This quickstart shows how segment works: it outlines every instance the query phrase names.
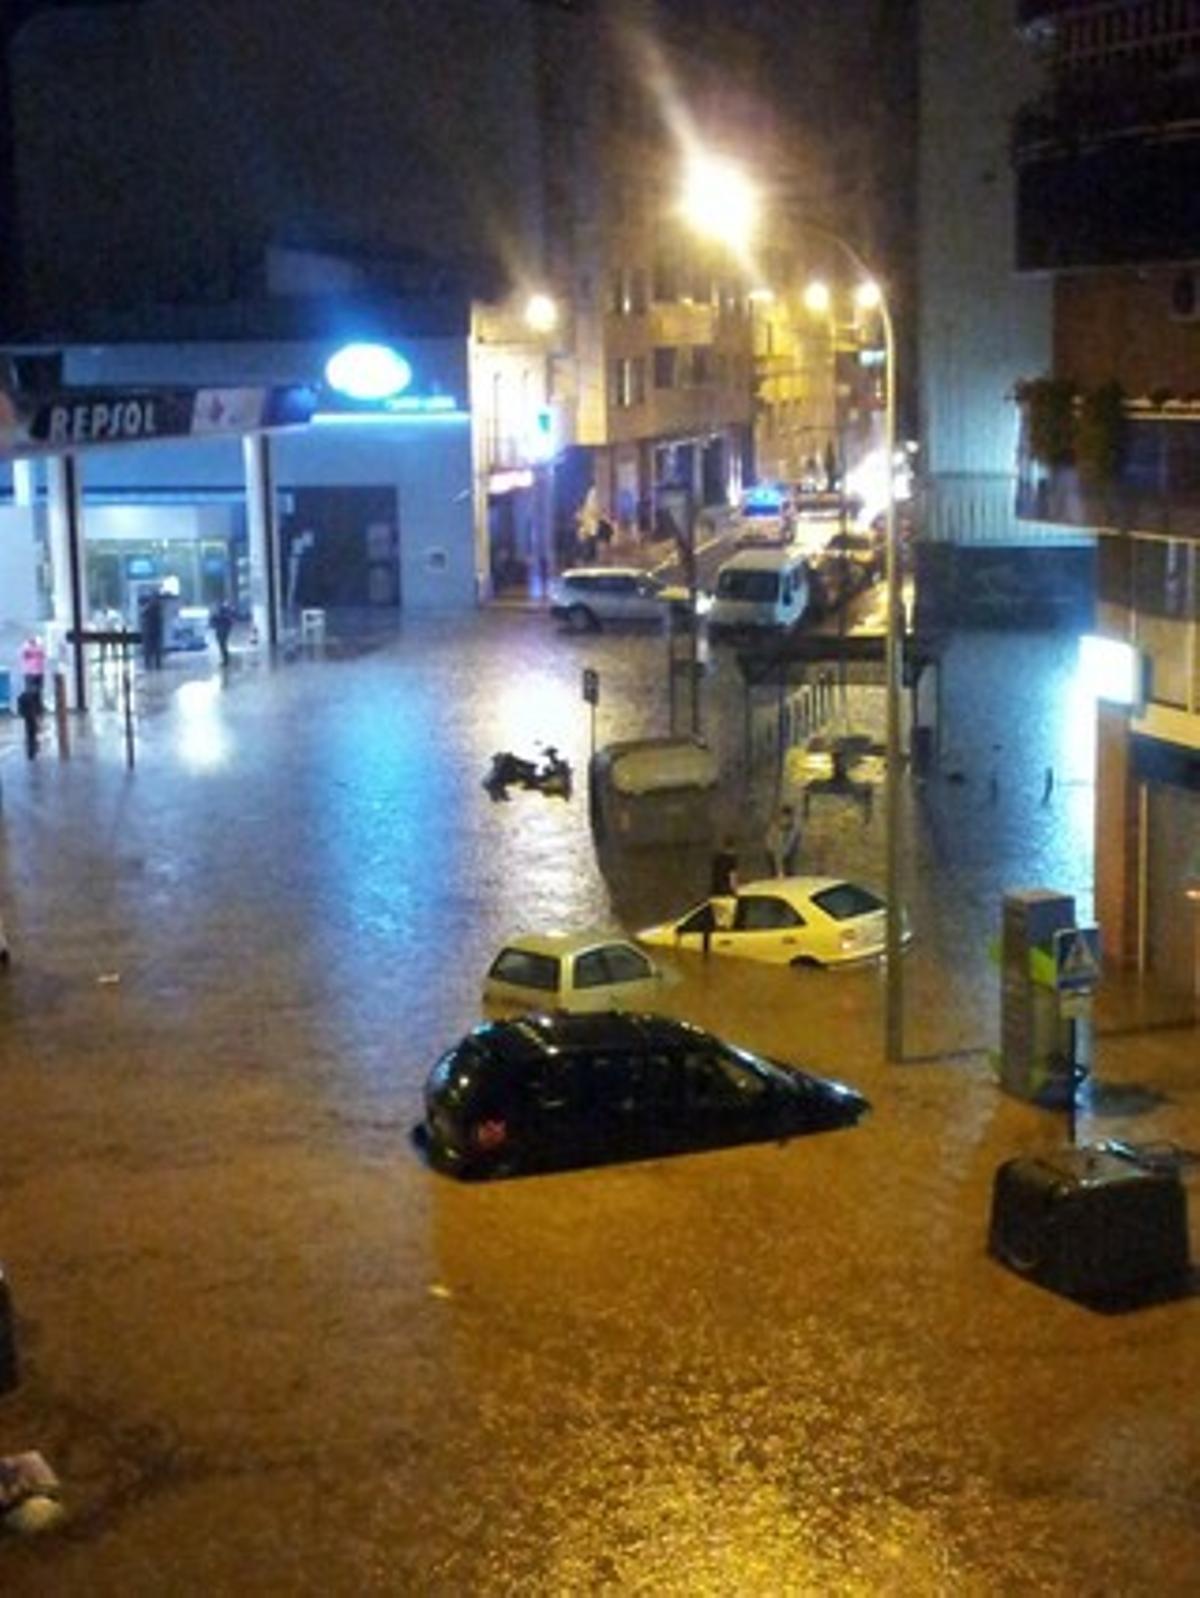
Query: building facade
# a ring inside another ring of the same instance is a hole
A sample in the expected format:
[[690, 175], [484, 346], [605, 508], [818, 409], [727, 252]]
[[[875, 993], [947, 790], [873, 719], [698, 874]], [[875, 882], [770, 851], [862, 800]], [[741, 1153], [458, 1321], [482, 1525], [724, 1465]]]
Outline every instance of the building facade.
[[1017, 9], [1025, 48], [1041, 77], [1015, 122], [1016, 240], [1019, 270], [1052, 287], [1053, 359], [1020, 386], [1019, 512], [1031, 522], [1090, 531], [1099, 537], [1097, 628], [1104, 639], [1127, 648], [1137, 668], [1129, 704], [1101, 703], [1098, 744], [1096, 902], [1109, 954], [1190, 993], [1200, 974], [1200, 184], [1200, 2], [1182, 0], [1022, 0]]
[[[71, 5], [33, 13], [9, 44], [21, 272], [4, 342], [27, 363], [42, 353], [69, 375], [91, 364], [93, 381], [118, 385], [134, 351], [142, 380], [169, 385], [171, 360], [224, 386], [249, 386], [271, 340], [285, 369], [296, 349], [385, 334], [407, 349], [424, 337], [419, 305], [469, 304], [465, 385], [449, 385], [470, 418], [471, 484], [455, 503], [470, 519], [445, 573], [472, 565], [470, 585], [397, 566], [394, 582], [383, 577], [375, 477], [363, 482], [359, 514], [300, 515], [319, 552], [327, 520], [341, 529], [327, 551], [303, 562], [334, 604], [348, 598], [335, 569], [345, 559], [380, 610], [531, 587], [577, 555], [579, 535], [606, 519], [630, 537], [687, 534], [703, 506], [720, 506], [756, 475], [800, 477], [809, 463], [843, 447], [829, 331], [804, 316], [796, 299], [807, 265], [795, 217], [855, 207], [844, 229], [858, 239], [866, 159], [835, 160], [821, 127], [832, 123], [837, 39], [815, 0], [808, 31], [780, 27], [777, 8], [637, 0], [611, 5], [500, 0], [347, 9], [337, 0], [273, 0], [238, 8], [207, 0], [164, 0], [136, 7]], [[163, 451], [141, 460], [135, 451], [111, 468], [89, 453], [81, 491], [96, 500], [95, 599], [121, 586], [112, 535], [122, 490], [158, 498], [157, 522], [181, 578], [199, 591], [215, 573], [214, 540], [237, 545], [246, 508], [214, 509], [204, 471]], [[678, 209], [682, 165], [696, 141], [737, 156], [768, 180], [766, 236], [730, 251], [696, 237]], [[412, 505], [410, 484], [395, 537], [442, 515]], [[754, 299], [781, 259], [792, 263], [770, 310]], [[820, 91], [821, 115], [802, 120], [795, 74]], [[863, 16], [897, 10], [896, 0], [862, 0]], [[292, 509], [276, 505], [285, 540]], [[535, 298], [555, 314], [530, 320]], [[290, 438], [287, 459], [308, 446]]]

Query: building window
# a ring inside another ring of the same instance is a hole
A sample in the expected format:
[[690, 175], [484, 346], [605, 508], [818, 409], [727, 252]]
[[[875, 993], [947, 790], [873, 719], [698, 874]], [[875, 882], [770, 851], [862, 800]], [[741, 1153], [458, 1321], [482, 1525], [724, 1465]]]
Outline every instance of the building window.
[[707, 386], [713, 382], [714, 372], [714, 353], [711, 346], [696, 346], [693, 351], [692, 368], [692, 381], [694, 386]]
[[655, 348], [653, 356], [654, 386], [656, 390], [670, 390], [677, 386], [678, 351], [673, 347], [660, 346]]
[[611, 403], [615, 409], [630, 409], [644, 404], [646, 365], [644, 357], [616, 358], [610, 366], [610, 385]]
[[672, 303], [678, 300], [680, 276], [677, 263], [666, 255], [661, 255], [656, 258], [653, 269], [652, 296], [656, 303]]
[[644, 314], [648, 306], [648, 283], [646, 270], [642, 266], [633, 269], [629, 276], [629, 309], [636, 315]]

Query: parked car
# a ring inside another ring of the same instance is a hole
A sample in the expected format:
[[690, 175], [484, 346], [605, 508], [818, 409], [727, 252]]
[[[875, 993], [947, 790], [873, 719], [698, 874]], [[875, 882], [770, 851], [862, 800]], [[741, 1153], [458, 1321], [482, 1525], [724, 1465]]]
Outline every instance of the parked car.
[[433, 1067], [425, 1088], [425, 1118], [415, 1138], [435, 1167], [460, 1176], [493, 1176], [671, 1154], [696, 1149], [804, 1134], [854, 1125], [870, 1107], [852, 1088], [763, 1058], [686, 1023], [651, 1016], [611, 1015], [526, 1018], [481, 1025], [449, 1049]]
[[709, 623], [709, 636], [789, 630], [803, 617], [809, 602], [808, 570], [803, 554], [788, 548], [756, 548], [742, 550], [723, 563], [718, 570]]
[[497, 954], [488, 971], [483, 988], [483, 1013], [495, 1019], [532, 1012], [593, 1013], [614, 1010], [648, 1010], [656, 1006], [664, 979], [664, 972], [633, 942], [601, 932], [587, 932], [525, 935], [512, 938]]
[[549, 584], [550, 615], [577, 631], [594, 631], [613, 624], [660, 624], [674, 611], [686, 617], [690, 601], [689, 590], [683, 586], [666, 584], [654, 574], [636, 567], [592, 566], [565, 570]]
[[746, 491], [741, 502], [730, 518], [736, 548], [771, 547], [784, 547], [791, 541], [793, 529], [793, 512], [790, 497], [786, 489], [775, 485], [758, 485]]
[[[884, 953], [886, 941], [886, 905], [873, 891], [857, 883], [829, 877], [770, 878], [746, 883], [735, 896], [715, 896], [700, 902], [678, 918], [648, 927], [635, 934], [645, 944], [783, 964], [826, 966], [870, 958]], [[911, 935], [906, 922], [902, 933], [906, 942]]]

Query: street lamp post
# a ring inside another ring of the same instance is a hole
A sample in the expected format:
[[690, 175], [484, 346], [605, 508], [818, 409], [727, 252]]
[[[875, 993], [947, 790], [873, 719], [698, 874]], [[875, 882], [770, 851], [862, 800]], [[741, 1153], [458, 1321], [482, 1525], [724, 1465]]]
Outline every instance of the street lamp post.
[[[892, 315], [886, 293], [857, 250], [839, 233], [818, 222], [799, 217], [800, 227], [826, 239], [842, 252], [872, 292], [871, 303], [880, 316], [885, 342], [885, 510], [886, 600], [885, 679], [886, 709], [885, 754], [886, 954], [885, 1057], [893, 1063], [903, 1059], [903, 975], [901, 964], [903, 933], [900, 856], [901, 749], [900, 728], [901, 665], [905, 624], [895, 512], [894, 463], [896, 440], [896, 345]], [[693, 150], [688, 169], [683, 208], [692, 225], [744, 253], [757, 221], [757, 193], [739, 169], [724, 161], [716, 162]], [[730, 222], [734, 214], [739, 220], [735, 231]]]
[[893, 321], [887, 295], [856, 249], [837, 233], [821, 224], [804, 222], [804, 226], [821, 235], [841, 249], [867, 285], [873, 285], [873, 308], [879, 312], [885, 342], [885, 587], [886, 591], [885, 654], [885, 860], [887, 909], [885, 943], [885, 1054], [889, 1062], [902, 1061], [904, 996], [901, 960], [903, 933], [900, 812], [902, 790], [900, 721], [902, 660], [905, 623], [896, 522], [894, 471], [896, 444], [896, 345]]

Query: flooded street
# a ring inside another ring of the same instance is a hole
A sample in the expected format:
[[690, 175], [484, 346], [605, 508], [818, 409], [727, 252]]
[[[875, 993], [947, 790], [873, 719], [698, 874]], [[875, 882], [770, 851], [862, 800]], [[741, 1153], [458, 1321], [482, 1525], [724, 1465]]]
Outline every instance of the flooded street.
[[[1188, 1593], [1200, 1568], [1197, 1299], [1097, 1315], [1007, 1273], [984, 1253], [993, 1171], [1008, 1156], [1062, 1145], [1063, 1119], [998, 1093], [987, 1056], [999, 1039], [999, 981], [990, 953], [1005, 888], [1043, 886], [1075, 894], [1080, 921], [1092, 917], [1090, 712], [1073, 687], [1074, 640], [1053, 634], [956, 637], [944, 662], [942, 774], [906, 788], [904, 882], [916, 937], [905, 962], [906, 1065], [883, 1063], [881, 970], [798, 971], [679, 955], [664, 1006], [752, 1048], [852, 1082], [875, 1107], [854, 1131], [533, 1179], [461, 1187], [426, 1170], [408, 1143], [431, 1062], [477, 1020], [480, 979], [500, 940], [515, 930], [644, 923], [681, 911], [708, 889], [705, 850], [595, 855], [584, 796], [590, 733], [581, 669], [600, 672], [599, 743], [667, 731], [666, 643], [660, 636], [562, 636], [538, 613], [494, 611], [461, 621], [413, 623], [378, 648], [269, 668], [238, 660], [224, 685], [212, 667], [177, 662], [145, 691], [136, 771], [127, 773], [116, 711], [97, 711], [68, 761], [4, 759], [2, 902], [15, 957], [0, 998], [0, 1251], [18, 1310], [24, 1384], [0, 1403], [0, 1453], [38, 1447], [64, 1480], [69, 1516], [51, 1535], [0, 1544], [0, 1588], [17, 1595], [464, 1593], [841, 1594]], [[1117, 1114], [1084, 1116], [1083, 1134], [1200, 1144], [1200, 1049], [1186, 998], [1137, 995], [1117, 983], [1101, 997], [1100, 1073], [1147, 1092]], [[884, 881], [883, 808], [821, 801], [805, 823], [800, 869]], [[479, 785], [494, 750], [532, 754], [540, 740], [564, 751], [580, 779], [570, 805], [525, 792], [494, 806]], [[770, 769], [725, 797], [744, 867], [766, 870], [761, 834], [776, 793]], [[705, 723], [729, 770], [742, 743], [740, 683], [721, 654], [706, 685]], [[880, 726], [880, 696], [856, 689], [846, 724]]]

